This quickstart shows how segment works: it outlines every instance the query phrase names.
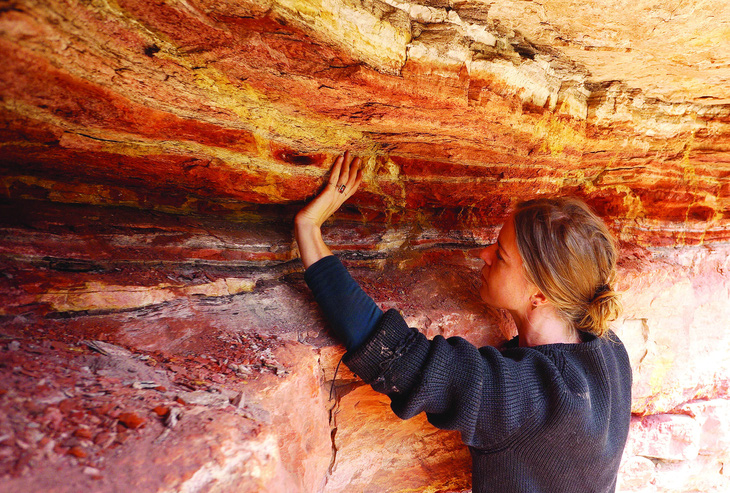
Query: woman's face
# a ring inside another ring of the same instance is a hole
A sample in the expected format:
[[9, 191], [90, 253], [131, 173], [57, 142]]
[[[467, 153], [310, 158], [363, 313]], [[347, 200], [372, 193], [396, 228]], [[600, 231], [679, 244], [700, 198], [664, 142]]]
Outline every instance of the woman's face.
[[480, 294], [483, 301], [492, 307], [506, 309], [510, 311], [522, 311], [527, 309], [531, 303], [530, 296], [538, 289], [525, 278], [521, 257], [517, 247], [514, 224], [514, 219], [511, 214], [499, 233], [497, 242], [481, 251], [480, 258], [486, 263], [481, 271], [481, 281]]

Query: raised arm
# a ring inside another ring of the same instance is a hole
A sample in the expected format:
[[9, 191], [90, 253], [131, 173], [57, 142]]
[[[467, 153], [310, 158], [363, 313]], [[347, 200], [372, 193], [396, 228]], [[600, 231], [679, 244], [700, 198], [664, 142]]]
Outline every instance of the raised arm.
[[347, 199], [355, 193], [362, 180], [359, 158], [352, 158], [348, 152], [335, 161], [327, 184], [324, 189], [316, 198], [297, 214], [295, 221], [295, 234], [299, 247], [301, 258], [305, 268], [305, 279], [334, 333], [345, 346], [349, 350], [361, 345], [373, 331], [383, 313], [371, 298], [364, 293], [339, 260], [332, 253], [322, 239], [321, 226]]

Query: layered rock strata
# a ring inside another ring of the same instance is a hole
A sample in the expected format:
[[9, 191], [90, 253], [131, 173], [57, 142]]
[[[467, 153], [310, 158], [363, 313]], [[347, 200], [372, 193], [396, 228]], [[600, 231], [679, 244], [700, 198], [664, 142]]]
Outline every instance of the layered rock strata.
[[[420, 417], [403, 424], [389, 413], [386, 401], [336, 364], [343, 350], [332, 340], [304, 284], [290, 225], [295, 211], [318, 190], [334, 157], [348, 148], [365, 158], [364, 187], [327, 227], [326, 238], [381, 307], [400, 309], [410, 323], [430, 335], [463, 335], [476, 344], [495, 344], [512, 332], [504, 314], [486, 312], [475, 293], [478, 248], [492, 242], [510, 207], [519, 199], [567, 193], [584, 197], [607, 221], [621, 243], [620, 285], [626, 310], [615, 328], [630, 349], [634, 372], [634, 424], [622, 471], [622, 491], [723, 491], [727, 489], [728, 411], [730, 288], [730, 90], [723, 7], [696, 0], [668, 8], [653, 2], [598, 2], [354, 1], [46, 1], [20, 0], [0, 8], [0, 127], [2, 344], [0, 406], [9, 417], [0, 428], [0, 485], [9, 491], [94, 489], [108, 492], [132, 484], [145, 491], [468, 491], [468, 456], [457, 435], [436, 431]], [[115, 359], [88, 344], [100, 340], [127, 350]], [[59, 468], [71, 479], [65, 484], [54, 480]]]

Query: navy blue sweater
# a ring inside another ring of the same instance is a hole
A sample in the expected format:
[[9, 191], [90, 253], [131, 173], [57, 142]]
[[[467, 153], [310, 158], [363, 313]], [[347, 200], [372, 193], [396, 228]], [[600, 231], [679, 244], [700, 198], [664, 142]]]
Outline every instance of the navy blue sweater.
[[[579, 344], [554, 344], [526, 348], [518, 347], [516, 338], [501, 350], [489, 346], [477, 348], [460, 337], [428, 339], [415, 329], [409, 327], [397, 311], [391, 309], [377, 319], [364, 341], [353, 346], [345, 355], [344, 363], [375, 390], [389, 395], [393, 411], [404, 420], [424, 411], [430, 423], [440, 428], [459, 431], [473, 458], [473, 493], [546, 492], [615, 492], [617, 472], [629, 428], [631, 396], [631, 370], [626, 349], [614, 333], [598, 338], [586, 334]], [[348, 311], [340, 305], [337, 311]]]
[[370, 297], [366, 295], [360, 287], [349, 274], [337, 257], [331, 255], [322, 258], [310, 266], [305, 272], [305, 279], [313, 294], [335, 334], [348, 350], [355, 348], [364, 342], [375, 328], [383, 313]]

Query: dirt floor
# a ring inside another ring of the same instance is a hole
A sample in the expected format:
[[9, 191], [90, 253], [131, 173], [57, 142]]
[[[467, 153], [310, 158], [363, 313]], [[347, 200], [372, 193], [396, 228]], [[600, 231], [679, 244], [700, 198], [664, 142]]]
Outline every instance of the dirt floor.
[[278, 344], [276, 337], [240, 336], [234, 342], [211, 336], [205, 347], [206, 354], [165, 355], [159, 352], [144, 352], [101, 341], [79, 340], [60, 331], [54, 333], [27, 329], [21, 333], [10, 333], [4, 329], [0, 333], [0, 413], [4, 418], [0, 420], [0, 491], [23, 491], [27, 486], [48, 487], [54, 491], [67, 491], [68, 483], [58, 482], [58, 478], [83, 475], [92, 483], [114, 481], [126, 459], [119, 461], [125, 448], [140, 454], [148, 447], [162, 453], [168, 439], [177, 434], [178, 441], [201, 424], [192, 419], [202, 409], [209, 413], [224, 412], [249, 422], [250, 431], [255, 433], [256, 423], [266, 420], [266, 411], [244, 403], [242, 387], [263, 373], [285, 372], [270, 353]]

